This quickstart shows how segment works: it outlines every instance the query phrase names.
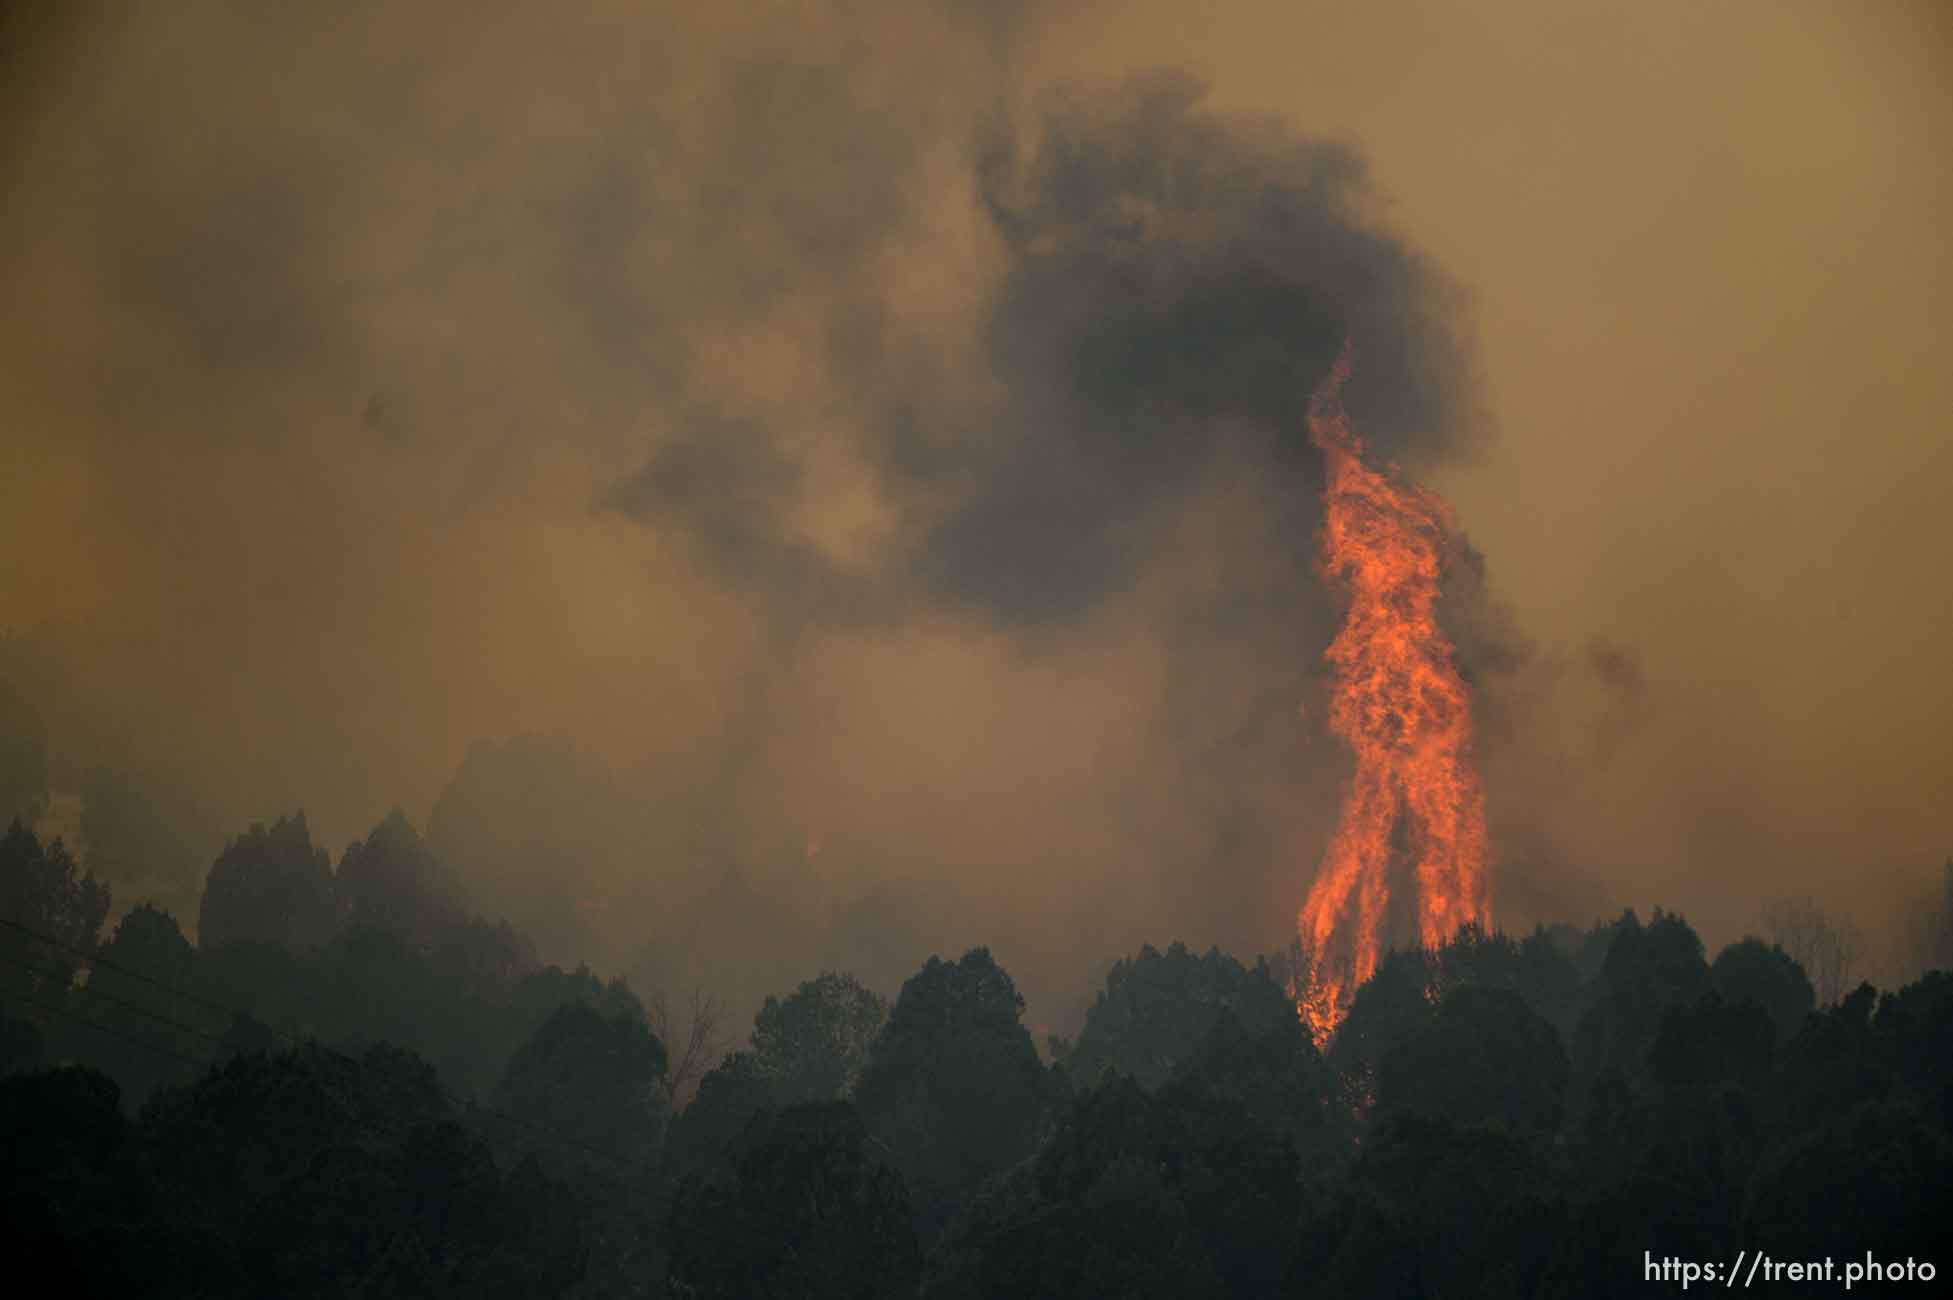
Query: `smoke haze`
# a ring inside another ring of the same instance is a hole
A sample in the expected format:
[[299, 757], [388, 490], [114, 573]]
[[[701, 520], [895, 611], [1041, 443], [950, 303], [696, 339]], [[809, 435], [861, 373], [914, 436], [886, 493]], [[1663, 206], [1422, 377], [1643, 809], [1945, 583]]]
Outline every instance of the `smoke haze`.
[[312, 14], [203, 0], [130, 15], [84, 5], [21, 8], [7, 37], [0, 254], [4, 474], [0, 474], [0, 669], [42, 715], [56, 791], [126, 791], [117, 906], [155, 893], [190, 923], [201, 874], [226, 836], [301, 805], [334, 855], [398, 804], [477, 892], [564, 957], [751, 1000], [831, 964], [889, 990], [927, 954], [987, 941], [1029, 994], [1032, 1022], [1062, 1023], [1111, 956], [1174, 936], [1252, 954], [1287, 940], [1348, 764], [1322, 726], [1320, 659], [1338, 612], [1312, 571], [1321, 473], [1303, 428], [1307, 394], [1347, 336], [1357, 352], [1348, 406], [1365, 441], [1447, 495], [1464, 527], [1445, 616], [1479, 694], [1500, 916], [1517, 923], [1664, 903], [1728, 940], [1772, 897], [1808, 893], [1883, 930], [1951, 848], [1947, 484], [1953, 205], [1953, 42], [1931, 7], [1513, 5], [1470, 20], [1451, 6], [1176, 5], [764, 4], [715, 18], [675, 4], [336, 6]]

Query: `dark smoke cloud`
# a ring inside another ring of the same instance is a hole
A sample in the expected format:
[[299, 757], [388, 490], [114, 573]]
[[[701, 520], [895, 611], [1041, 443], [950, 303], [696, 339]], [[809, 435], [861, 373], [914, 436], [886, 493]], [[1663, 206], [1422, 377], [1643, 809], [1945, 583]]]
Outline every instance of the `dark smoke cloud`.
[[[1320, 651], [1335, 628], [1336, 600], [1313, 575], [1320, 467], [1303, 422], [1307, 396], [1347, 338], [1363, 358], [1350, 405], [1378, 453], [1424, 468], [1472, 454], [1482, 438], [1459, 292], [1378, 220], [1358, 152], [1258, 121], [1211, 113], [1189, 78], [1152, 74], [1106, 89], [1040, 95], [1014, 115], [985, 98], [945, 143], [976, 218], [980, 288], [949, 341], [914, 338], [910, 281], [859, 274], [842, 291], [817, 278], [813, 350], [824, 373], [820, 404], [695, 414], [596, 502], [678, 545], [708, 579], [739, 592], [774, 631], [723, 731], [720, 791], [744, 789], [791, 737], [818, 748], [826, 737], [803, 732], [809, 682], [790, 667], [825, 639], [998, 634], [1060, 681], [1111, 663], [1129, 681], [1127, 747], [1059, 817], [1004, 798], [970, 805], [1028, 825], [1013, 873], [1044, 859], [1058, 871], [1022, 877], [999, 933], [1052, 935], [1118, 949], [1159, 915], [1245, 948], [1280, 943], [1311, 856], [1309, 831], [1332, 807], [1344, 757], [1321, 733]], [[857, 859], [818, 866], [885, 880], [836, 913], [822, 959], [890, 972], [938, 944], [977, 940], [987, 908], [964, 891], [1000, 865], [989, 848], [930, 839], [854, 846]], [[876, 170], [930, 151], [828, 152], [811, 142], [839, 191], [867, 195], [854, 227], [899, 240], [918, 217], [888, 196], [911, 192]], [[873, 503], [873, 543], [856, 550], [821, 544], [802, 523], [824, 489], [816, 462], [838, 451]], [[647, 972], [770, 908], [765, 885], [735, 874], [672, 926]], [[1460, 547], [1468, 581], [1452, 596], [1463, 651], [1490, 673], [1511, 670], [1511, 630], [1486, 597], [1482, 559]], [[768, 213], [782, 227], [761, 245], [825, 249], [816, 266], [859, 266], [860, 247], [823, 245], [824, 212], [786, 204]], [[1050, 738], [1049, 718], [997, 706], [1032, 746]], [[750, 805], [717, 792], [706, 799], [728, 823], [752, 819]], [[994, 756], [975, 751], [941, 774], [953, 786]], [[916, 851], [947, 860], [934, 878], [909, 879]], [[879, 130], [872, 114], [842, 112], [850, 137]]]
[[[1201, 87], [1181, 76], [1149, 76], [1105, 94], [1064, 93], [1045, 102], [1028, 129], [972, 139], [975, 190], [1003, 258], [981, 320], [971, 327], [983, 396], [899, 382], [876, 366], [899, 348], [900, 311], [857, 308], [867, 339], [827, 354], [858, 406], [858, 451], [899, 525], [867, 567], [831, 563], [788, 530], [802, 485], [793, 430], [699, 419], [602, 501], [653, 527], [685, 533], [714, 568], [779, 600], [803, 603], [817, 595], [860, 615], [893, 603], [915, 615], [932, 608], [971, 612], [1013, 627], [1079, 623], [1135, 583], [1153, 561], [1162, 519], [1174, 504], [1206, 488], [1217, 458], [1249, 456], [1290, 481], [1294, 549], [1310, 545], [1319, 461], [1306, 439], [1305, 398], [1347, 338], [1363, 357], [1351, 407], [1379, 454], [1431, 464], [1471, 449], [1475, 431], [1456, 291], [1368, 214], [1362, 161], [1349, 147], [1301, 140], [1268, 123], [1227, 119], [1203, 110]], [[789, 214], [787, 243], [807, 254], [822, 241]], [[830, 162], [881, 177], [886, 158], [847, 155]], [[861, 184], [869, 202], [854, 230], [878, 229], [876, 184]]]

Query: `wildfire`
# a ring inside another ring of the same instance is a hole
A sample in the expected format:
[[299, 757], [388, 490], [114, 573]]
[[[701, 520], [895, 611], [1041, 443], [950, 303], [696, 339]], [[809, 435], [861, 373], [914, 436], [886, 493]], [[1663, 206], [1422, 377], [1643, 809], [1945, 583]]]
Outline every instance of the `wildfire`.
[[1437, 496], [1362, 463], [1363, 444], [1350, 427], [1340, 396], [1351, 369], [1348, 347], [1311, 397], [1308, 427], [1327, 464], [1319, 570], [1349, 593], [1348, 617], [1325, 655], [1334, 672], [1329, 727], [1353, 749], [1356, 765], [1326, 857], [1298, 916], [1298, 931], [1309, 969], [1293, 991], [1299, 1012], [1320, 1046], [1342, 1021], [1356, 988], [1374, 973], [1384, 936], [1395, 859], [1413, 889], [1418, 940], [1426, 947], [1438, 946], [1466, 922], [1490, 925], [1486, 872], [1488, 849], [1481, 789], [1471, 762], [1470, 692], [1453, 664], [1453, 647], [1436, 620], [1443, 543], [1453, 521]]

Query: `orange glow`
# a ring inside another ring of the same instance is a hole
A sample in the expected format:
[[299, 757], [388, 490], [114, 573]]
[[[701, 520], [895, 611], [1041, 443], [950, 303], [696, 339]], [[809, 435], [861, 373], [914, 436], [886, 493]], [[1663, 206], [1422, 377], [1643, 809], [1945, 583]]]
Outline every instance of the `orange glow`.
[[1308, 970], [1292, 993], [1318, 1045], [1326, 1043], [1344, 1017], [1356, 989], [1374, 972], [1380, 955], [1394, 875], [1406, 878], [1413, 891], [1419, 943], [1435, 948], [1465, 923], [1491, 924], [1486, 875], [1488, 851], [1482, 791], [1470, 760], [1472, 732], [1469, 691], [1453, 663], [1454, 649], [1435, 619], [1443, 546], [1453, 521], [1437, 496], [1362, 463], [1362, 443], [1350, 427], [1340, 396], [1351, 367], [1347, 348], [1311, 398], [1308, 426], [1327, 463], [1319, 570], [1349, 594], [1348, 617], [1325, 655], [1334, 673], [1329, 727], [1352, 748], [1357, 763], [1324, 861], [1300, 911], [1297, 925]]

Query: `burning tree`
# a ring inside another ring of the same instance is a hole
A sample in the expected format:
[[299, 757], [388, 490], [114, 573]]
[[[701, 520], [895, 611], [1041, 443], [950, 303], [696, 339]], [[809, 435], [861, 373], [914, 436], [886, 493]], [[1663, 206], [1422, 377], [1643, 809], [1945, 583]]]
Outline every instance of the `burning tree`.
[[1340, 396], [1352, 368], [1347, 348], [1311, 399], [1308, 426], [1326, 461], [1320, 570], [1349, 594], [1349, 609], [1343, 627], [1326, 653], [1335, 675], [1329, 725], [1354, 751], [1356, 765], [1327, 854], [1300, 912], [1298, 932], [1310, 969], [1294, 989], [1300, 1014], [1322, 1044], [1344, 1017], [1355, 989], [1374, 972], [1385, 940], [1395, 875], [1408, 875], [1417, 940], [1428, 949], [1444, 942], [1466, 923], [1490, 924], [1486, 871], [1488, 849], [1482, 792], [1470, 758], [1472, 735], [1470, 695], [1436, 615], [1445, 543], [1453, 527], [1449, 510], [1437, 496], [1363, 463], [1363, 444], [1350, 427]]

